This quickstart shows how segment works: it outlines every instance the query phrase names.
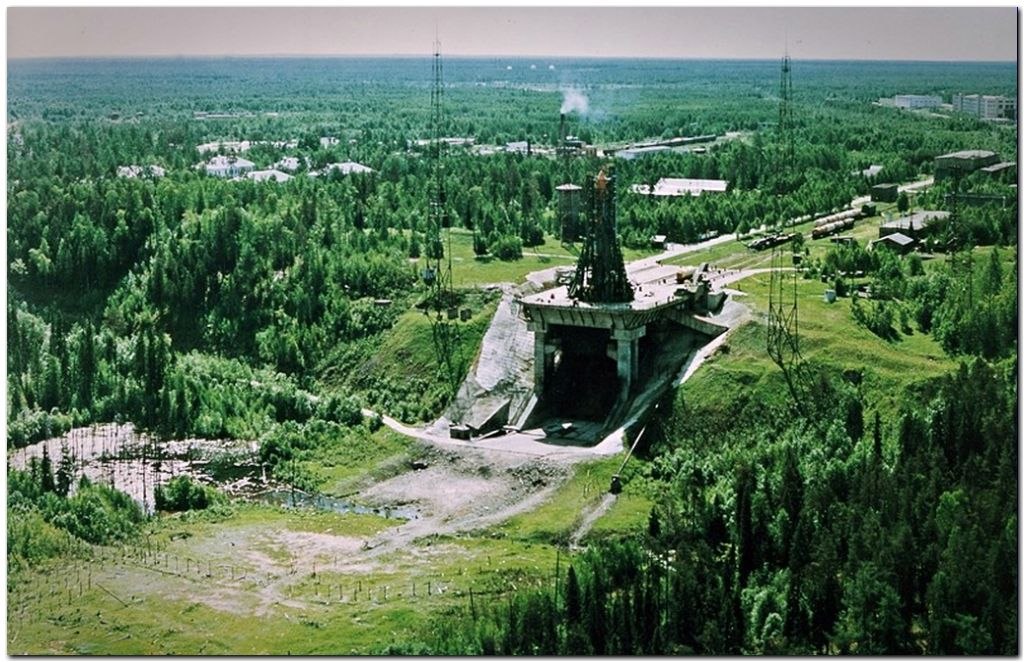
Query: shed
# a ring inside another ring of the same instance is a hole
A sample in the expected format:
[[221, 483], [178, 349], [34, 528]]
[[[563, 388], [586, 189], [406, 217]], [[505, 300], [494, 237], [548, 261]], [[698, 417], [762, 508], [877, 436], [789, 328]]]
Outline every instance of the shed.
[[877, 245], [883, 245], [887, 246], [892, 250], [900, 254], [904, 254], [910, 251], [916, 243], [916, 240], [902, 233], [896, 232], [872, 241], [868, 244], [872, 249]]

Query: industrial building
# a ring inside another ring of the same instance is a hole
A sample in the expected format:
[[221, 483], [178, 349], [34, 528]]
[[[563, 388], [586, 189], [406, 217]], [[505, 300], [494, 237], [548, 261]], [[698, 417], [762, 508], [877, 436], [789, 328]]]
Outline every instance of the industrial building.
[[627, 160], [632, 160], [639, 157], [643, 157], [662, 152], [671, 151], [672, 148], [662, 145], [655, 145], [653, 146], [628, 148], [619, 150], [615, 152], [615, 157]]
[[871, 187], [870, 192], [872, 202], [896, 202], [899, 194], [898, 185], [890, 182], [885, 184], [879, 184]]
[[1016, 99], [1003, 96], [974, 94], [970, 95], [956, 94], [953, 98], [953, 109], [958, 112], [969, 114], [985, 120], [1002, 119], [1016, 119], [1017, 113]]
[[879, 239], [883, 238], [889, 235], [900, 233], [915, 240], [919, 240], [926, 235], [934, 222], [949, 219], [950, 211], [920, 211], [901, 218], [883, 223], [879, 228]]
[[942, 97], [931, 95], [905, 94], [893, 96], [893, 103], [895, 107], [911, 110], [933, 108], [939, 107], [942, 103]]
[[660, 178], [653, 188], [645, 184], [632, 185], [632, 191], [641, 195], [652, 195], [658, 197], [675, 197], [687, 195], [696, 196], [706, 192], [713, 193], [725, 193], [728, 188], [728, 181], [720, 180], [674, 178]]
[[999, 162], [999, 158], [996, 153], [985, 150], [965, 150], [938, 156], [935, 160], [935, 177], [937, 181], [953, 177], [963, 176], [987, 166], [993, 165]]

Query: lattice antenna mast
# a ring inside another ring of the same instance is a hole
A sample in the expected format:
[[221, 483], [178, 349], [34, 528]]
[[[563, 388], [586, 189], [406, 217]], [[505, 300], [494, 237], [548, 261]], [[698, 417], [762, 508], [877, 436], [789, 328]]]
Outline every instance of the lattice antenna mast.
[[[433, 81], [431, 91], [431, 155], [433, 163], [432, 182], [429, 209], [429, 231], [431, 235], [428, 239], [428, 266], [435, 270], [435, 289], [443, 298], [446, 288], [450, 290], [451, 284], [451, 250], [450, 223], [447, 215], [446, 201], [444, 153], [446, 144], [444, 140], [443, 73], [439, 39], [435, 39], [433, 57]], [[446, 247], [442, 243], [441, 236], [444, 229], [448, 229]]]
[[[433, 169], [428, 213], [427, 272], [432, 279], [431, 306], [431, 321], [435, 353], [453, 394], [458, 387], [460, 376], [459, 339], [457, 302], [453, 290], [451, 237], [450, 220], [447, 214], [445, 180], [445, 120], [443, 104], [443, 73], [440, 41], [435, 37], [432, 68], [431, 107], [431, 156]], [[442, 231], [447, 241], [442, 242]]]
[[786, 174], [791, 169], [795, 153], [793, 130], [792, 92], [791, 63], [787, 47], [787, 51], [782, 61], [780, 79], [779, 102], [779, 114], [777, 127], [779, 156], [776, 167], [779, 174]]

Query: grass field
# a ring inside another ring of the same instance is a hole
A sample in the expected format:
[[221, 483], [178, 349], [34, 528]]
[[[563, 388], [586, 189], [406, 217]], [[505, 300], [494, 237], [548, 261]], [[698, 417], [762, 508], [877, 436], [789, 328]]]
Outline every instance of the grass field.
[[408, 549], [374, 558], [358, 554], [364, 539], [399, 522], [372, 516], [287, 511], [263, 506], [236, 506], [232, 515], [215, 520], [166, 517], [152, 523], [143, 546], [99, 549], [96, 558], [73, 563], [63, 560], [21, 577], [9, 592], [8, 647], [9, 654], [342, 654], [371, 651], [408, 638], [439, 610], [468, 604], [470, 589], [480, 605], [514, 588], [548, 582], [555, 569], [555, 547], [486, 537], [429, 539]]

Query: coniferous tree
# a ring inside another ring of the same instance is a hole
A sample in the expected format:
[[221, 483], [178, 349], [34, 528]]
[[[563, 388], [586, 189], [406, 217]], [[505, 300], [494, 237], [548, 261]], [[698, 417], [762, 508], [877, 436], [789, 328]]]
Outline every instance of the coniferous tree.
[[75, 478], [75, 458], [65, 441], [61, 448], [61, 456], [56, 474], [55, 490], [58, 495], [63, 497], [67, 497]]
[[43, 493], [56, 492], [56, 487], [51, 459], [48, 450], [48, 444], [44, 444], [42, 458], [40, 465], [40, 487]]

